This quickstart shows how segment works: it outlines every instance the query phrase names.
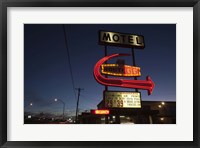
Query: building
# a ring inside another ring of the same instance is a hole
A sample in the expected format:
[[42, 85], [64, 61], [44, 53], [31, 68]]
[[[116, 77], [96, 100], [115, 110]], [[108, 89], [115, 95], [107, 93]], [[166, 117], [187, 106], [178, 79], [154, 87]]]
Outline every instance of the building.
[[172, 102], [166, 101], [168, 102], [156, 101], [141, 101], [142, 107], [138, 109], [128, 108], [105, 108], [104, 104], [105, 104], [103, 100], [96, 106], [100, 110], [105, 110], [105, 109], [109, 110], [109, 115], [98, 115], [94, 114], [91, 112], [84, 113], [84, 111], [80, 116], [79, 114], [79, 119], [80, 123], [87, 124], [176, 124], [176, 102]]

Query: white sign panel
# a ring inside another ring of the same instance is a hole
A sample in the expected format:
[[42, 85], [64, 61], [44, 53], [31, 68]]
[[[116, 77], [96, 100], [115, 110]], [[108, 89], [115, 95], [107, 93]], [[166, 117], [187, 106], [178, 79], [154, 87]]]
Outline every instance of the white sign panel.
[[104, 98], [105, 96], [105, 107], [112, 108], [141, 108], [141, 97], [140, 92], [121, 92], [109, 91], [105, 91]]

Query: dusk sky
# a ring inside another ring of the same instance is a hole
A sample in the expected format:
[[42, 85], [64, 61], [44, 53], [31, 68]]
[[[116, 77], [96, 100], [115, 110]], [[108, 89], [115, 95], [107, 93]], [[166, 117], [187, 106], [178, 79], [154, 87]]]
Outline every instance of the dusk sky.
[[[93, 72], [93, 68], [97, 61], [104, 57], [104, 46], [98, 44], [98, 31], [102, 30], [143, 35], [145, 42], [145, 49], [135, 49], [135, 57], [136, 65], [141, 68], [141, 76], [137, 80], [146, 80], [146, 76], [149, 75], [154, 82], [155, 86], [152, 95], [148, 96], [147, 90], [140, 90], [142, 98], [142, 101], [176, 101], [176, 25], [174, 24], [120, 24], [65, 24], [66, 33], [69, 52], [70, 57], [75, 88], [79, 87], [85, 89], [81, 91], [79, 106], [80, 112], [85, 110], [96, 109], [98, 104], [103, 98], [103, 94], [104, 86], [100, 84], [94, 79]], [[76, 108], [77, 92], [75, 97], [69, 65], [67, 50], [65, 43], [63, 24], [53, 24], [49, 25], [45, 24], [41, 25], [37, 24], [24, 24], [24, 87], [25, 111], [37, 112], [62, 113], [62, 103], [58, 102], [54, 102], [54, 98], [61, 99], [66, 105], [66, 114], [74, 114]], [[115, 53], [131, 53], [131, 49], [127, 48], [108, 46], [108, 55]], [[132, 56], [120, 57], [120, 58], [125, 60], [126, 65], [132, 65]], [[136, 91], [133, 89], [114, 87], [109, 87], [109, 90], [130, 91]], [[108, 63], [115, 63], [118, 58], [108, 61]], [[26, 106], [32, 101], [33, 106]]]

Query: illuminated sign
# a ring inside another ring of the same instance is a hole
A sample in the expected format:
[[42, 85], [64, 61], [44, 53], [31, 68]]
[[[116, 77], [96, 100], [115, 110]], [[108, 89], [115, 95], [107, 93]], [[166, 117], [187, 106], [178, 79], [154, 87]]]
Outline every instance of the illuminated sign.
[[92, 115], [93, 114], [102, 115], [107, 115], [111, 112], [108, 110], [91, 110]]
[[140, 35], [127, 34], [114, 32], [104, 31], [99, 31], [99, 44], [108, 45], [118, 46], [123, 47], [131, 47], [144, 48], [145, 44], [144, 46], [144, 37]]
[[104, 74], [116, 76], [126, 76], [124, 77], [133, 76], [141, 76], [140, 69], [139, 67], [130, 66], [126, 65], [112, 64], [102, 64], [101, 67], [102, 71], [101, 69], [102, 74]]
[[121, 92], [109, 91], [105, 91], [104, 93], [105, 103], [105, 107], [110, 108], [141, 108], [141, 97], [140, 92]]
[[121, 79], [111, 78], [107, 78], [101, 75], [100, 70], [101, 65], [109, 59], [120, 56], [127, 56], [130, 54], [113, 54], [108, 56], [107, 56], [99, 60], [95, 65], [93, 73], [95, 78], [97, 82], [103, 85], [110, 86], [119, 87], [132, 88], [139, 89], [148, 90], [148, 95], [150, 95], [151, 94], [153, 90], [155, 85], [153, 81], [151, 79], [149, 75], [148, 77], [147, 75], [146, 80], [129, 80]]

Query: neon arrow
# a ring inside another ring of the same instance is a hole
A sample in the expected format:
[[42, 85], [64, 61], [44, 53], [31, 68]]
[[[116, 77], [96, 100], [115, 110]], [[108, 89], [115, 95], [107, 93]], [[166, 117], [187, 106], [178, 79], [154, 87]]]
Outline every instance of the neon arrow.
[[95, 66], [94, 69], [93, 73], [95, 78], [98, 83], [108, 86], [112, 86], [121, 87], [132, 88], [139, 89], [148, 90], [148, 95], [152, 94], [152, 92], [154, 88], [155, 84], [154, 83], [148, 75], [146, 78], [146, 80], [127, 80], [112, 78], [107, 78], [103, 77], [100, 73], [100, 68], [103, 63], [111, 58], [117, 57], [120, 56], [127, 56], [130, 54], [113, 54], [109, 56], [107, 56], [98, 61]]

